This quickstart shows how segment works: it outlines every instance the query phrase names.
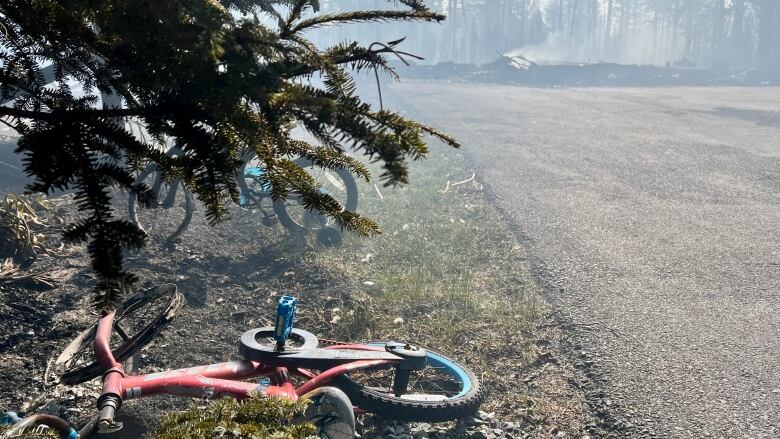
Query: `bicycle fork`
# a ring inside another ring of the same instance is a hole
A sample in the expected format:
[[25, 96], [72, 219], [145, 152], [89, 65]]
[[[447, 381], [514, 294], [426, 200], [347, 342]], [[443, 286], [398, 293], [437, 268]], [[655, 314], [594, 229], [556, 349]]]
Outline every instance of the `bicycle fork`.
[[94, 349], [99, 365], [107, 371], [104, 375], [103, 382], [103, 391], [97, 402], [99, 413], [97, 420], [97, 425], [99, 433], [108, 433], [120, 430], [123, 423], [117, 423], [114, 419], [116, 412], [121, 406], [120, 384], [124, 374], [122, 367], [114, 358], [109, 345], [115, 312], [114, 310], [99, 320], [94, 343]]
[[[174, 207], [176, 196], [178, 190], [178, 186], [182, 183], [178, 180], [174, 180], [171, 184], [168, 192], [165, 199], [162, 203], [161, 207], [164, 209], [168, 209]], [[161, 183], [155, 183], [156, 189], [155, 193], [159, 193]]]

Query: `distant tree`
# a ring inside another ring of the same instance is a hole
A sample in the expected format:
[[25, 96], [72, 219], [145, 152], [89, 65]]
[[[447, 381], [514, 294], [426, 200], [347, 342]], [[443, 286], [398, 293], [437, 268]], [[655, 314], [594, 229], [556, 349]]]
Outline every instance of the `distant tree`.
[[738, 51], [744, 46], [744, 34], [743, 30], [746, 8], [745, 0], [732, 0], [732, 14], [733, 16], [730, 34], [731, 48], [732, 52], [736, 53]]
[[604, 48], [608, 49], [611, 42], [612, 34], [613, 19], [614, 9], [614, 0], [607, 0], [606, 18], [604, 32], [605, 32], [604, 39]]
[[[24, 156], [25, 170], [34, 180], [30, 189], [43, 192], [73, 188], [82, 218], [65, 232], [68, 239], [87, 242], [93, 268], [99, 276], [96, 306], [110, 309], [136, 279], [123, 268], [123, 249], [144, 246], [145, 236], [136, 226], [112, 213], [111, 200], [114, 187], [139, 194], [139, 199], [148, 205], [152, 198], [150, 188], [134, 183], [134, 172], [151, 162], [159, 165], [167, 176], [181, 178], [205, 206], [211, 224], [226, 218], [226, 205], [239, 199], [234, 178], [243, 148], [250, 148], [264, 162], [275, 198], [299, 193], [308, 207], [325, 213], [342, 226], [365, 235], [381, 231], [377, 224], [353, 212], [344, 211], [331, 196], [319, 192], [311, 178], [291, 160], [303, 155], [328, 168], [344, 167], [367, 180], [370, 176], [364, 165], [343, 153], [349, 146], [384, 164], [381, 179], [389, 186], [408, 182], [407, 160], [424, 157], [427, 152], [424, 136], [431, 135], [455, 146], [455, 140], [434, 129], [404, 118], [395, 112], [374, 109], [357, 97], [349, 69], [380, 69], [393, 74], [383, 55], [396, 51], [393, 44], [369, 48], [349, 41], [321, 49], [306, 39], [306, 31], [338, 23], [398, 21], [442, 21], [445, 16], [432, 11], [419, 0], [398, 0], [405, 8], [314, 14], [320, 6], [316, 0], [158, 0], [147, 2], [108, 0], [27, 1], [7, 0], [0, 3], [0, 98], [16, 98], [12, 105], [0, 107], [0, 120], [19, 132], [18, 152]], [[169, 138], [185, 151], [179, 158], [166, 157], [156, 144], [134, 137], [123, 122], [132, 119], [141, 123], [155, 139]], [[96, 89], [113, 92], [122, 98], [123, 108], [100, 107]], [[322, 145], [316, 146], [291, 137], [293, 123], [306, 128]], [[41, 69], [46, 64], [55, 65], [55, 83], [45, 86]], [[82, 84], [86, 96], [74, 96], [67, 83], [74, 80]], [[324, 86], [318, 89], [304, 80], [315, 74], [323, 76]]]
[[717, 58], [721, 56], [720, 52], [724, 49], [724, 25], [726, 9], [725, 8], [725, 0], [714, 0], [714, 7], [712, 13], [713, 27], [712, 31], [713, 35], [712, 47], [713, 51], [713, 57]]
[[[418, 35], [411, 43], [412, 50], [425, 56], [428, 61], [448, 61], [482, 63], [493, 60], [506, 51], [528, 49], [537, 54], [547, 53], [560, 61], [600, 60], [622, 62], [663, 64], [686, 57], [704, 68], [716, 62], [721, 66], [728, 65], [735, 69], [780, 66], [780, 3], [776, 0], [431, 0], [431, 8], [447, 14], [450, 19], [441, 27], [419, 27], [412, 31], [413, 24], [404, 24], [402, 28], [390, 26], [388, 32], [380, 31], [383, 36], [396, 35], [401, 28], [405, 35]], [[336, 10], [354, 8], [376, 0], [328, 0], [327, 7]], [[360, 24], [354, 33], [365, 38], [376, 38], [379, 27]], [[334, 33], [327, 31], [319, 34], [324, 40], [337, 41]]]

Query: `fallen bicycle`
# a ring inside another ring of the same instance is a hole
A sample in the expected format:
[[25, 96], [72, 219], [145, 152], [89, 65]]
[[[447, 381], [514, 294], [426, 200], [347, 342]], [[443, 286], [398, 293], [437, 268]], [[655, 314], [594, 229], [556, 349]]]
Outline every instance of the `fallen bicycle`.
[[[29, 417], [19, 422], [27, 426], [41, 424], [55, 428], [65, 438], [85, 437], [93, 431], [105, 433], [121, 430], [122, 424], [115, 421], [115, 415], [126, 400], [165, 394], [189, 398], [214, 399], [229, 397], [240, 399], [256, 394], [295, 400], [302, 397], [329, 402], [315, 406], [327, 408], [327, 413], [313, 411], [309, 417], [323, 437], [354, 437], [355, 412], [366, 412], [397, 420], [436, 422], [458, 419], [474, 413], [483, 399], [477, 376], [454, 360], [412, 344], [387, 341], [373, 341], [361, 343], [333, 343], [320, 348], [320, 341], [314, 334], [293, 327], [298, 301], [290, 296], [281, 297], [277, 308], [275, 326], [252, 329], [241, 335], [239, 348], [244, 359], [142, 375], [132, 375], [137, 366], [137, 353], [168, 325], [185, 300], [173, 284], [164, 284], [136, 294], [112, 312], [106, 314], [72, 341], [53, 364], [63, 384], [75, 385], [102, 376], [103, 390], [97, 401], [98, 414], [74, 436], [75, 430], [66, 430], [64, 421], [50, 415]], [[110, 345], [112, 333], [119, 335], [118, 344]], [[260, 378], [255, 382], [244, 381], [251, 378]]]

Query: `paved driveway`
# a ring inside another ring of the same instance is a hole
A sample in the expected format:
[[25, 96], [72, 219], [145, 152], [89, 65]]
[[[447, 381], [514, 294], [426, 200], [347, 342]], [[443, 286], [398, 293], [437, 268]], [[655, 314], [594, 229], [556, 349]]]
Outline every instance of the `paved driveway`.
[[525, 235], [541, 278], [546, 279], [549, 300], [578, 325], [583, 349], [605, 381], [606, 398], [619, 416], [662, 437], [780, 437], [780, 106], [780, 89], [763, 88], [539, 89], [454, 84], [414, 83], [393, 86], [415, 112], [464, 141], [479, 178], [487, 183], [521, 233]]

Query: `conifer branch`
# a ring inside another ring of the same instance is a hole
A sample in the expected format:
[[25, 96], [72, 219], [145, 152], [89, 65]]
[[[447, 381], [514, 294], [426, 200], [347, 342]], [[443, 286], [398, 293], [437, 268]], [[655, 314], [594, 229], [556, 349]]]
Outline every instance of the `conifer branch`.
[[27, 110], [11, 107], [4, 107], [0, 106], [0, 117], [10, 117], [36, 120], [51, 121], [59, 119], [79, 119], [102, 118], [119, 118], [143, 116], [149, 114], [152, 110], [145, 109], [141, 110], [137, 109], [94, 109], [41, 111]]
[[366, 22], [383, 22], [400, 20], [403, 21], [433, 21], [440, 22], [446, 18], [444, 15], [427, 11], [405, 11], [384, 10], [380, 11], [354, 11], [323, 14], [299, 21], [288, 29], [280, 34], [282, 38], [304, 31], [327, 25], [331, 25]]
[[[0, 122], [13, 126], [21, 135], [17, 145], [26, 173], [34, 179], [29, 188], [40, 191], [74, 190], [80, 218], [67, 228], [66, 238], [85, 243], [98, 279], [94, 304], [102, 309], [111, 309], [132, 286], [136, 276], [123, 268], [123, 249], [143, 246], [147, 238], [139, 228], [116, 215], [112, 206], [113, 187], [138, 194], [139, 203], [150, 204], [153, 193], [135, 179], [135, 172], [151, 163], [158, 166], [164, 179], [179, 179], [205, 207], [207, 220], [212, 224], [226, 218], [227, 203], [240, 199], [235, 172], [242, 166], [247, 150], [265, 167], [274, 198], [297, 197], [305, 207], [329, 216], [337, 226], [362, 234], [382, 233], [378, 225], [357, 213], [345, 211], [333, 197], [320, 192], [312, 177], [293, 161], [302, 156], [327, 169], [344, 169], [365, 180], [372, 178], [363, 162], [343, 154], [350, 147], [383, 164], [381, 179], [385, 185], [409, 182], [408, 162], [425, 156], [428, 151], [423, 137], [431, 135], [457, 147], [457, 142], [446, 134], [388, 111], [376, 111], [359, 97], [349, 70], [376, 69], [396, 76], [386, 58], [393, 56], [405, 61], [416, 56], [399, 50], [400, 40], [363, 47], [352, 41], [321, 50], [304, 36], [305, 31], [329, 24], [398, 21], [441, 21], [444, 17], [427, 9], [421, 0], [399, 0], [402, 9], [307, 15], [320, 9], [317, 0], [212, 0], [133, 2], [105, 1], [68, 4], [11, 0], [0, 3], [0, 94], [14, 104], [0, 107]], [[101, 100], [95, 89], [110, 91], [127, 105], [126, 109], [96, 108]], [[297, 141], [291, 133], [294, 123], [308, 130], [320, 144]], [[322, 86], [302, 86], [298, 79], [321, 72], [325, 79]], [[78, 96], [69, 88], [73, 81], [80, 83], [86, 94]], [[165, 153], [165, 144], [174, 144], [181, 153]], [[140, 139], [133, 127], [141, 126], [144, 134]], [[259, 16], [271, 17], [275, 27]]]

